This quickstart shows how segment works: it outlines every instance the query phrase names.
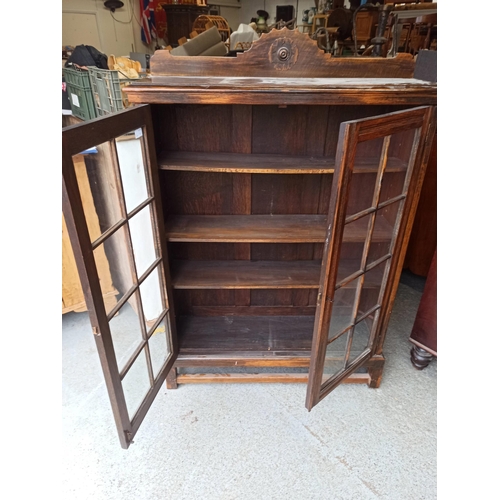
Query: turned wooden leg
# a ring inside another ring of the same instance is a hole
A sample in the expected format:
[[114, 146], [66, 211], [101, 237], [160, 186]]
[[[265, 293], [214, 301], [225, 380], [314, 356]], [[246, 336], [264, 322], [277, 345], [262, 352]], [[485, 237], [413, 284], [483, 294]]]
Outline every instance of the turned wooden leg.
[[177, 370], [174, 366], [168, 374], [166, 379], [166, 383], [167, 389], [177, 389], [178, 386], [177, 381]]
[[413, 346], [411, 352], [411, 361], [413, 365], [416, 369], [421, 370], [428, 366], [431, 361], [433, 356], [425, 350], [417, 346]]

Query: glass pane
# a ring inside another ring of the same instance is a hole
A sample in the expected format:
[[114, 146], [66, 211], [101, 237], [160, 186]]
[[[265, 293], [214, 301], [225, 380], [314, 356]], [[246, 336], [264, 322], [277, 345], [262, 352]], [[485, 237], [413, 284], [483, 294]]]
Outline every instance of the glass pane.
[[359, 302], [358, 312], [356, 317], [359, 318], [372, 309], [376, 306], [381, 304], [379, 302], [380, 296], [380, 292], [385, 269], [388, 264], [389, 266], [390, 259], [371, 269], [364, 274], [364, 279]]
[[352, 324], [353, 320], [353, 308], [355, 304], [355, 300], [356, 288], [360, 279], [358, 278], [335, 291], [333, 303], [331, 319], [329, 329], [329, 339], [333, 338]]
[[[377, 208], [373, 205], [376, 184], [377, 174], [376, 172], [372, 173], [355, 173], [352, 175], [349, 193], [350, 193], [347, 208], [347, 216], [350, 216], [372, 207]], [[351, 195], [356, 192], [355, 196]]]
[[91, 241], [95, 241], [99, 236], [122, 218], [120, 199], [120, 185], [113, 167], [113, 150], [111, 143], [107, 142], [88, 150], [82, 154], [74, 155], [73, 160], [80, 194]]
[[129, 220], [129, 226], [138, 278], [151, 266], [157, 257], [153, 233], [153, 229], [151, 217], [151, 206], [148, 205]]
[[348, 335], [349, 330], [340, 337], [327, 345], [325, 360], [323, 371], [322, 384], [323, 384], [344, 369], [344, 362]]
[[151, 387], [147, 364], [145, 348], [143, 349], [123, 379], [122, 384], [128, 412], [129, 414], [129, 418], [132, 419]]
[[110, 294], [114, 294], [117, 299], [130, 290], [134, 283], [133, 276], [132, 263], [130, 258], [128, 238], [124, 226], [117, 230], [117, 231], [107, 238], [94, 251], [94, 255], [100, 282], [102, 292], [105, 299], [106, 312], [109, 313], [116, 303], [116, 300], [109, 300]]
[[163, 306], [160, 284], [159, 274], [158, 270], [162, 268], [160, 263], [140, 286], [140, 290], [144, 314], [146, 321], [147, 329], [149, 330], [157, 320], [165, 308]]
[[391, 204], [377, 211], [375, 219], [374, 230], [372, 236], [367, 262], [369, 264], [390, 253], [392, 244], [395, 234], [395, 226], [399, 210], [405, 200], [401, 200], [403, 201]]
[[364, 242], [359, 242], [355, 243], [351, 242], [347, 242], [344, 240], [341, 245], [339, 263], [336, 283], [338, 284], [346, 278], [361, 270], [361, 262], [364, 245]]
[[406, 176], [406, 172], [390, 172], [385, 174], [382, 180], [381, 192], [380, 193], [379, 204], [392, 199], [402, 194], [405, 182]]
[[354, 172], [351, 179], [350, 193], [356, 193], [356, 196], [349, 196], [347, 207], [347, 217], [367, 209], [373, 206], [373, 202], [377, 176], [381, 159], [383, 149], [384, 137], [373, 140], [366, 141], [358, 144], [356, 150], [354, 164]]
[[340, 251], [340, 257], [336, 283], [338, 284], [347, 277], [361, 270], [361, 263], [365, 241], [368, 233], [369, 223], [373, 215], [369, 214], [345, 225]]
[[369, 346], [369, 342], [373, 324], [374, 322], [374, 317], [375, 313], [377, 316], [379, 312], [375, 312], [373, 316], [365, 318], [364, 320], [356, 324], [353, 331], [352, 341], [347, 366], [353, 363], [359, 356]]
[[384, 141], [384, 137], [357, 143], [354, 165], [354, 172], [372, 172], [378, 170], [380, 160]]
[[171, 353], [170, 341], [168, 335], [169, 329], [168, 316], [166, 316], [154, 331], [148, 341], [154, 377], [156, 378], [165, 364]]
[[345, 225], [343, 237], [343, 242], [359, 242], [363, 243], [365, 242], [370, 220], [370, 213], [354, 221], [350, 222]]
[[135, 208], [141, 203], [145, 201], [148, 196], [148, 192], [144, 162], [142, 129], [138, 129], [115, 139], [116, 143], [116, 148], [126, 207], [128, 213]]
[[391, 136], [389, 148], [389, 155], [388, 164], [382, 180], [382, 186], [379, 201], [379, 203], [389, 200], [404, 193], [405, 189], [405, 181], [407, 177], [409, 163], [411, 159], [411, 152], [418, 129], [413, 129], [406, 131], [400, 132]]
[[139, 304], [137, 300], [137, 295], [135, 292], [126, 303], [122, 306], [114, 317], [109, 322], [116, 358], [119, 370], [121, 371], [140, 345], [143, 339], [140, 321], [138, 314], [139, 308]]
[[414, 141], [417, 136], [417, 132], [420, 133], [420, 129], [411, 129], [409, 130], [403, 131], [393, 134], [390, 139], [389, 150], [389, 159], [387, 171], [402, 170], [406, 171], [411, 158]]

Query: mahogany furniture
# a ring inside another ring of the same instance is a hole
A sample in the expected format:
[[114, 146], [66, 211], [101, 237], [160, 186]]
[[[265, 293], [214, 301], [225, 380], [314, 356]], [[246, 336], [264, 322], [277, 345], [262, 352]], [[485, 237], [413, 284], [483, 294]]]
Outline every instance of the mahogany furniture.
[[[63, 130], [63, 204], [122, 447], [127, 448], [163, 382], [172, 388], [181, 383], [218, 382], [307, 382], [306, 407], [310, 410], [342, 381], [380, 386], [384, 362], [383, 345], [435, 129], [436, 84], [413, 79], [414, 61], [406, 55], [392, 59], [333, 58], [323, 53], [307, 35], [286, 29], [263, 35], [251, 49], [232, 58], [170, 56], [169, 51], [158, 51], [151, 59], [151, 77], [126, 87], [129, 101], [138, 105], [125, 111]], [[99, 198], [100, 235], [89, 235], [72, 157], [91, 145], [103, 152], [100, 163], [91, 165]], [[99, 269], [93, 253], [104, 247], [110, 259], [118, 301], [111, 309], [103, 302]]]
[[209, 12], [209, 6], [182, 4], [161, 4], [166, 13], [167, 25], [166, 35], [169, 43], [173, 47], [178, 46], [178, 40], [184, 37], [189, 37], [189, 35], [193, 30], [193, 24], [198, 16], [207, 15]]
[[419, 202], [415, 216], [414, 222], [405, 257], [404, 268], [409, 269], [413, 273], [419, 276], [427, 276], [437, 247], [437, 133], [434, 138], [421, 191]]
[[433, 257], [425, 285], [424, 290], [414, 324], [410, 337], [410, 341], [413, 345], [411, 352], [411, 360], [414, 367], [420, 370], [426, 367], [437, 354], [437, 251]]
[[[405, 258], [404, 267], [419, 276], [427, 276], [437, 245], [437, 134], [436, 132], [433, 142], [422, 187], [419, 201]], [[437, 52], [428, 50], [419, 51], [416, 61], [414, 76], [419, 79], [433, 82], [437, 82]]]

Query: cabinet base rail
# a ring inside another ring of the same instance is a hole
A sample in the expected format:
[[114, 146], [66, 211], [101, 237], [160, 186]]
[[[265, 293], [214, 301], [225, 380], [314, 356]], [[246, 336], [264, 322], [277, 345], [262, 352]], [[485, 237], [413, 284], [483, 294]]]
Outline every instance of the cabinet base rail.
[[[308, 374], [297, 374], [283, 373], [270, 375], [266, 373], [244, 374], [229, 373], [215, 374], [204, 374], [181, 374], [177, 375], [177, 384], [196, 383], [307, 383], [308, 379]], [[344, 383], [369, 383], [371, 379], [368, 373], [361, 373], [359, 374], [353, 374], [346, 379]]]
[[[237, 366], [251, 368], [257, 368], [263, 366], [281, 367], [286, 366], [296, 368], [309, 366], [309, 357], [296, 357], [291, 364], [291, 357], [286, 360], [256, 358], [252, 359], [240, 359], [220, 357], [206, 358], [197, 362], [190, 356], [186, 359], [179, 359], [168, 375], [166, 381], [167, 389], [176, 389], [179, 384], [226, 383], [308, 383], [308, 373], [188, 373], [178, 373], [178, 367], [224, 367]], [[352, 373], [343, 383], [350, 384], [366, 384], [371, 388], [376, 388], [380, 386], [385, 358], [381, 355], [375, 355], [365, 363], [366, 373]]]

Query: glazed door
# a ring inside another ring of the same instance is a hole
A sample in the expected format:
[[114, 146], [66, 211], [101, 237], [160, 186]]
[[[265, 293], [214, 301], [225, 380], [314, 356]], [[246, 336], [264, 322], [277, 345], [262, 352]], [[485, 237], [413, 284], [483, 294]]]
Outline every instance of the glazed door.
[[124, 449], [130, 444], [177, 356], [177, 349], [174, 314], [170, 307], [171, 297], [168, 262], [161, 205], [150, 107], [146, 105], [63, 129], [63, 213], [73, 250], [121, 444]]
[[327, 239], [325, 243], [313, 338], [306, 405], [309, 410], [352, 373], [363, 365], [381, 346], [381, 336], [388, 318], [388, 304], [393, 300], [392, 285], [398, 279], [402, 264], [400, 257], [404, 253], [425, 168], [420, 168], [427, 162], [434, 129], [434, 107], [420, 107], [371, 118], [345, 122], [341, 126], [336, 157], [336, 163], [328, 221]]

